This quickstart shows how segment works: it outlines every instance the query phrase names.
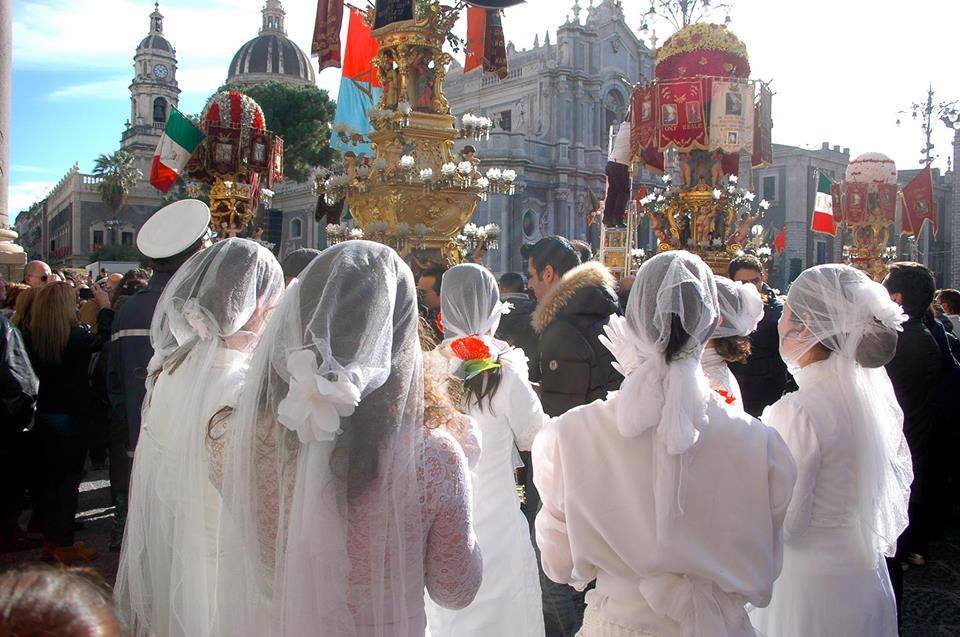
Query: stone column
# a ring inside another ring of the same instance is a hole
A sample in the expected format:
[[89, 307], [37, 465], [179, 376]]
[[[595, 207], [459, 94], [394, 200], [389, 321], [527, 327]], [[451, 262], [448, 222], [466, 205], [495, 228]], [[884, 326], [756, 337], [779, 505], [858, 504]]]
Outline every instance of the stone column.
[[951, 196], [948, 202], [949, 209], [943, 213], [946, 226], [949, 222], [950, 234], [950, 262], [947, 269], [949, 277], [946, 283], [953, 288], [960, 288], [960, 163], [960, 128], [954, 131], [952, 173]]
[[0, 3], [0, 274], [7, 280], [21, 280], [23, 266], [26, 262], [26, 255], [21, 247], [13, 243], [18, 234], [9, 228], [8, 192], [10, 167], [9, 160], [11, 96], [12, 64], [12, 3], [5, 0]]

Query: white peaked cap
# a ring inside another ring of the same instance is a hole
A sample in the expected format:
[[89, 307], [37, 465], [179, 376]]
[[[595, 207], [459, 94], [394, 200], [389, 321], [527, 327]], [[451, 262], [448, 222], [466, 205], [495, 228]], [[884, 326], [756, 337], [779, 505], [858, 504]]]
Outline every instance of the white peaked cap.
[[168, 205], [158, 210], [144, 223], [137, 236], [137, 246], [141, 253], [150, 258], [159, 259], [174, 256], [187, 249], [205, 234], [210, 222], [210, 212], [208, 206], [201, 201], [194, 199], [184, 199]]

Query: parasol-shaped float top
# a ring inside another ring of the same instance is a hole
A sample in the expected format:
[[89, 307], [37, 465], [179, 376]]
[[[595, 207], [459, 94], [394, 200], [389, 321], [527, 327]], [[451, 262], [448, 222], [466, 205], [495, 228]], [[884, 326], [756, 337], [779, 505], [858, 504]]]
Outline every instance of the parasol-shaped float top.
[[864, 183], [876, 185], [897, 183], [897, 170], [894, 161], [884, 154], [872, 152], [861, 154], [849, 163], [845, 175], [845, 182]]
[[251, 130], [264, 131], [266, 125], [264, 115], [260, 107], [254, 99], [238, 91], [223, 91], [216, 94], [209, 99], [201, 115], [201, 122], [228, 127], [240, 127], [246, 134]]
[[695, 23], [682, 29], [667, 39], [657, 51], [656, 78], [662, 80], [701, 76], [730, 77], [749, 78], [750, 68], [746, 47], [741, 40], [723, 25], [708, 23]]

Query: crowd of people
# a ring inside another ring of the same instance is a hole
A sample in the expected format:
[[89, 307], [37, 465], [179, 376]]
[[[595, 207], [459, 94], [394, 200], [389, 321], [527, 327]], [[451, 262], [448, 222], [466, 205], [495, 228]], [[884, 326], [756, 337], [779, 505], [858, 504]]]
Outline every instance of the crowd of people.
[[94, 560], [96, 552], [75, 540], [78, 491], [86, 463], [108, 466], [116, 520], [111, 549], [121, 551], [113, 602], [85, 572], [23, 568], [0, 577], [0, 622], [39, 627], [38, 596], [63, 595], [58, 612], [102, 617], [106, 634], [200, 637], [207, 635], [534, 636], [897, 636], [903, 570], [920, 566], [960, 492], [950, 458], [956, 435], [949, 425], [958, 399], [958, 291], [937, 288], [931, 271], [916, 263], [894, 263], [882, 285], [846, 265], [821, 265], [802, 272], [784, 296], [764, 283], [764, 265], [750, 254], [735, 258], [723, 278], [688, 251], [664, 252], [646, 261], [633, 278], [619, 281], [583, 246], [554, 235], [524, 248], [528, 272], [495, 275], [479, 264], [411, 266], [387, 246], [360, 240], [289, 254], [282, 263], [255, 241], [233, 238], [209, 244], [207, 206], [187, 200], [157, 211], [137, 239], [151, 269], [77, 282], [39, 262], [29, 263], [22, 284], [6, 284], [13, 316], [1, 315], [2, 395], [0, 538], [5, 551], [40, 547], [43, 558], [67, 565]]

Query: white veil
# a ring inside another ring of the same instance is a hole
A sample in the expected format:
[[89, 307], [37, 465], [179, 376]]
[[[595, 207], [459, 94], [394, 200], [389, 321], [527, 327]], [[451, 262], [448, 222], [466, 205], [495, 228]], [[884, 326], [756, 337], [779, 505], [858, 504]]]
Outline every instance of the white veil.
[[[207, 426], [214, 411], [229, 406], [216, 403], [224, 384], [215, 367], [229, 350], [241, 350], [236, 356], [240, 365], [250, 353], [269, 312], [283, 290], [283, 276], [278, 262], [266, 248], [246, 239], [228, 239], [191, 257], [172, 277], [158, 302], [151, 326], [151, 341], [156, 349], [149, 366], [151, 391], [143, 405], [143, 432], [134, 463], [128, 516], [115, 595], [120, 609], [138, 635], [202, 636], [210, 632], [215, 576], [208, 568], [210, 549], [206, 527], [208, 515], [218, 509], [218, 498], [208, 483]], [[171, 386], [180, 388], [176, 396], [157, 391], [156, 378], [169, 373]]]
[[423, 487], [417, 473], [422, 457], [423, 382], [415, 288], [411, 272], [395, 252], [380, 244], [352, 240], [327, 249], [311, 262], [287, 291], [254, 355], [244, 395], [231, 425], [232, 433], [224, 468], [224, 516], [221, 535], [222, 563], [219, 587], [218, 634], [283, 636], [408, 635], [423, 621]]
[[474, 264], [462, 264], [453, 267], [444, 273], [441, 283], [441, 308], [444, 333], [444, 343], [466, 336], [484, 336], [493, 335], [497, 330], [502, 315], [509, 312], [509, 305], [501, 303], [497, 281], [487, 268]]
[[832, 365], [834, 382], [839, 386], [842, 404], [829, 407], [840, 410], [842, 421], [848, 422], [858, 451], [858, 485], [860, 518], [866, 556], [873, 562], [881, 554], [893, 557], [897, 539], [907, 525], [907, 508], [913, 475], [910, 454], [902, 429], [903, 415], [883, 366], [894, 357], [900, 324], [906, 320], [899, 306], [892, 301], [884, 287], [868, 278], [864, 273], [846, 265], [831, 264], [818, 266], [804, 271], [791, 286], [779, 326], [781, 355], [791, 371], [796, 371], [803, 356], [818, 343], [832, 352], [826, 364]]
[[715, 280], [717, 288], [719, 307], [722, 320], [712, 335], [712, 338], [721, 338], [735, 336], [746, 336], [755, 331], [764, 313], [764, 304], [759, 292], [754, 284], [733, 281], [725, 277], [716, 276]]
[[[672, 519], [682, 512], [682, 463], [686, 461], [684, 454], [697, 442], [700, 430], [707, 424], [706, 411], [710, 391], [700, 363], [705, 343], [711, 338], [719, 316], [716, 287], [713, 273], [700, 258], [686, 251], [668, 251], [660, 254], [642, 264], [630, 293], [625, 318], [613, 317], [600, 339], [617, 358], [616, 368], [626, 376], [618, 394], [617, 424], [620, 434], [626, 437], [637, 436], [656, 426], [654, 452], [654, 488], [658, 537], [666, 537]], [[665, 354], [675, 326], [679, 326], [690, 336], [677, 355], [668, 363]]]

